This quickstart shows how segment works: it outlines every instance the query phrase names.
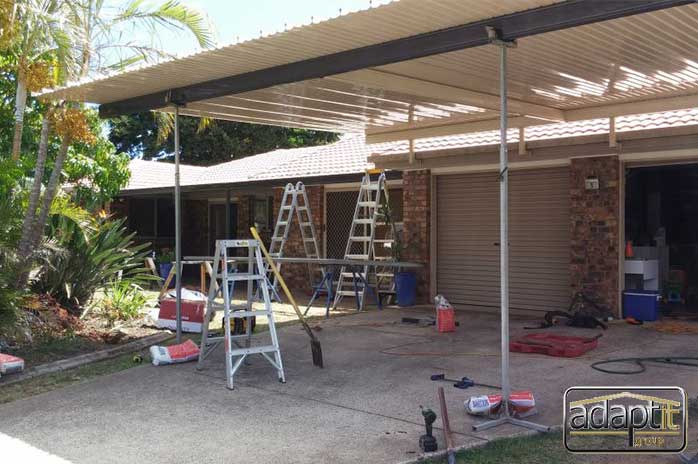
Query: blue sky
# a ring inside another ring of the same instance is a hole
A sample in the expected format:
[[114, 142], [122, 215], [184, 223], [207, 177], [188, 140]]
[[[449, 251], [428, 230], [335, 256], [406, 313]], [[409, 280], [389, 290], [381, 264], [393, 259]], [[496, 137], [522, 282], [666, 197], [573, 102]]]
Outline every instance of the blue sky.
[[[207, 14], [215, 29], [219, 44], [235, 42], [237, 37], [241, 39], [258, 37], [261, 31], [265, 33], [283, 30], [285, 23], [290, 26], [309, 23], [312, 16], [315, 21], [338, 15], [340, 8], [344, 12], [367, 8], [371, 0], [204, 0], [182, 0], [182, 2]], [[190, 53], [197, 49], [195, 40], [190, 34], [180, 33], [165, 33], [160, 36], [160, 45], [165, 52], [178, 55]], [[112, 0], [110, 4], [124, 4], [120, 1]], [[374, 5], [384, 3], [380, 0], [373, 0]]]

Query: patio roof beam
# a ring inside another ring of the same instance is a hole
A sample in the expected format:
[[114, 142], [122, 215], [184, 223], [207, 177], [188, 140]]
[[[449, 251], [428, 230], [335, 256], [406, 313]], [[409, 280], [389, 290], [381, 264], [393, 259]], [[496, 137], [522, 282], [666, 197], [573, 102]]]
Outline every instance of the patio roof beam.
[[[689, 94], [681, 96], [662, 98], [568, 110], [564, 111], [565, 121], [570, 122], [613, 117], [696, 108], [698, 104], [698, 94]], [[380, 143], [404, 140], [448, 136], [495, 130], [499, 127], [497, 120], [491, 119], [479, 121], [465, 121], [453, 123], [433, 124], [412, 127], [405, 125], [390, 129], [377, 129], [366, 131], [366, 143]], [[509, 127], [525, 127], [551, 124], [555, 122], [529, 117], [509, 117]]]
[[236, 75], [212, 80], [105, 104], [100, 106], [100, 117], [109, 117], [162, 108], [171, 103], [182, 104], [272, 87], [278, 85], [318, 78], [485, 45], [489, 43], [486, 25], [500, 31], [501, 39], [509, 41], [524, 37], [637, 14], [693, 3], [693, 0], [569, 0], [563, 2], [485, 20], [403, 38], [390, 41]]

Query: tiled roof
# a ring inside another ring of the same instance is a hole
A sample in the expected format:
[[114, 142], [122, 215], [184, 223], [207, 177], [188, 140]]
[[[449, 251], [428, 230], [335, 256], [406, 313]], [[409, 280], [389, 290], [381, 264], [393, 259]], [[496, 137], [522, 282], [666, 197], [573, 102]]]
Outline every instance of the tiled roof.
[[[174, 164], [167, 162], [147, 161], [145, 160], [135, 159], [130, 161], [129, 167], [131, 172], [131, 176], [128, 185], [122, 190], [133, 190], [157, 188], [170, 187], [174, 185]], [[181, 164], [180, 167], [180, 176], [182, 184], [193, 182], [202, 174], [207, 170], [203, 167]]]
[[[358, 174], [374, 166], [366, 161], [368, 156], [377, 150], [384, 149], [395, 144], [384, 144], [366, 145], [362, 135], [343, 136], [338, 142], [326, 145], [289, 149], [281, 149], [207, 167], [181, 165], [181, 185], [210, 185], [323, 176], [353, 174]], [[172, 187], [174, 180], [174, 164], [167, 162], [132, 160], [131, 165], [132, 177], [125, 191], [142, 189]]]
[[[623, 132], [666, 128], [693, 125], [698, 125], [698, 108], [694, 109], [616, 117], [616, 133]], [[526, 141], [530, 141], [607, 134], [609, 130], [609, 122], [607, 118], [581, 121], [560, 123], [527, 127], [525, 131]], [[416, 152], [447, 150], [480, 146], [494, 145], [499, 143], [499, 130], [489, 131], [442, 137], [427, 138], [415, 140], [414, 147]], [[407, 141], [395, 143], [381, 151], [375, 150], [374, 153], [381, 155], [406, 153], [408, 149]], [[508, 133], [507, 139], [512, 143], [519, 142], [519, 129], [510, 129]]]
[[[346, 135], [333, 144], [292, 149], [281, 149], [207, 167], [181, 165], [181, 182], [182, 186], [223, 184], [353, 174], [358, 174], [374, 165], [367, 161], [370, 155], [402, 154], [407, 152], [409, 146], [406, 141], [367, 145], [362, 135]], [[616, 118], [616, 131], [621, 132], [698, 125], [698, 109], [674, 111], [621, 117]], [[605, 134], [609, 131], [608, 118], [583, 121], [532, 126], [525, 129], [526, 140], [531, 141]], [[173, 187], [174, 165], [170, 163], [138, 160], [132, 160], [131, 165], [132, 176], [128, 186], [124, 190], [131, 190]], [[499, 144], [499, 131], [487, 131], [460, 135], [415, 140], [415, 152], [447, 150]], [[512, 143], [518, 142], [519, 129], [511, 129], [507, 135]]]

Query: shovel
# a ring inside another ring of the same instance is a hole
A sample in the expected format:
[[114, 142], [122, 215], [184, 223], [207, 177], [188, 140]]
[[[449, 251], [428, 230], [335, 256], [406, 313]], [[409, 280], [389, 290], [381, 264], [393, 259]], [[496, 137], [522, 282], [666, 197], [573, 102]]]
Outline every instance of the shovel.
[[255, 227], [250, 228], [253, 238], [259, 242], [259, 246], [270, 268], [275, 276], [277, 281], [281, 286], [284, 292], [294, 309], [303, 327], [310, 338], [311, 349], [312, 353], [313, 364], [321, 368], [324, 367], [323, 362], [322, 351], [320, 342], [315, 336], [301, 312], [296, 302], [284, 281], [274, 262], [263, 243]]

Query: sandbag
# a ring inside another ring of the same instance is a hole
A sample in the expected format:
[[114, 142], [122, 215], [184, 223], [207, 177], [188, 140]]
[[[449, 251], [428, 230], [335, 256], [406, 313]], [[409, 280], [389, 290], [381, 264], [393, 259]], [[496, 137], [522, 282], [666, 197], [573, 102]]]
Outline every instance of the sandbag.
[[188, 340], [180, 344], [168, 346], [151, 346], [150, 349], [152, 364], [156, 366], [187, 362], [198, 359], [199, 353], [199, 348], [192, 340]]

